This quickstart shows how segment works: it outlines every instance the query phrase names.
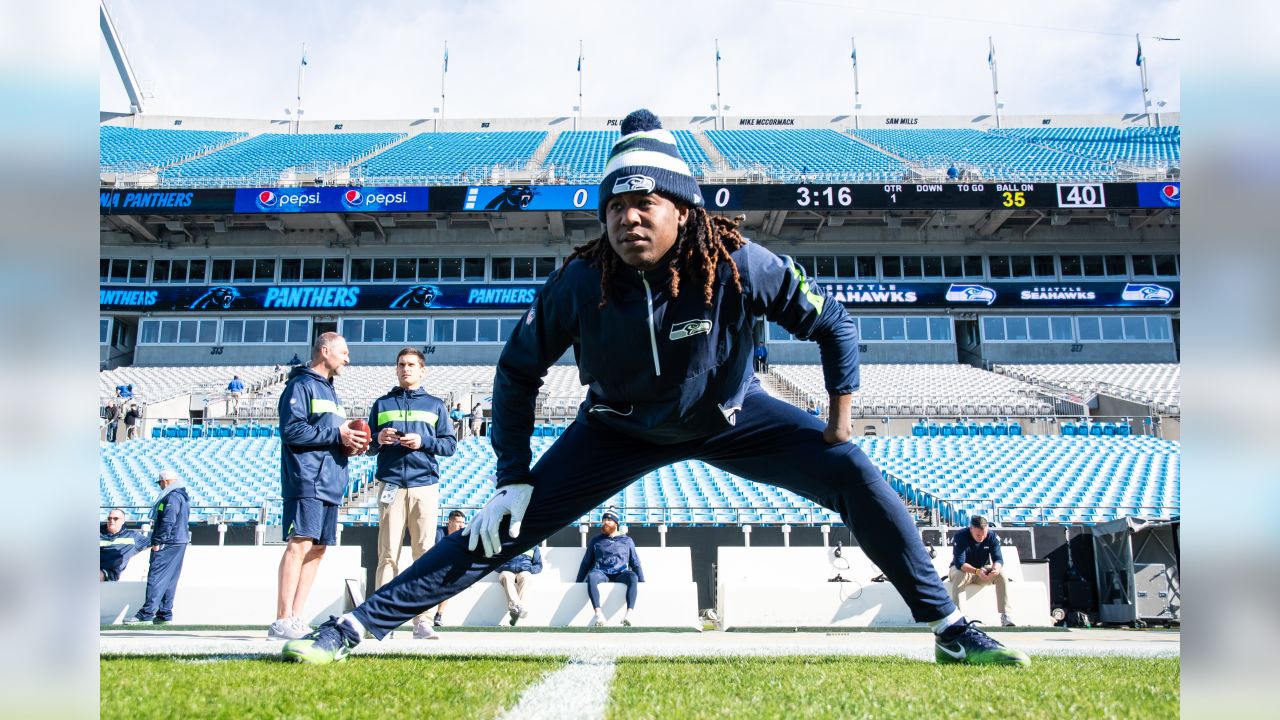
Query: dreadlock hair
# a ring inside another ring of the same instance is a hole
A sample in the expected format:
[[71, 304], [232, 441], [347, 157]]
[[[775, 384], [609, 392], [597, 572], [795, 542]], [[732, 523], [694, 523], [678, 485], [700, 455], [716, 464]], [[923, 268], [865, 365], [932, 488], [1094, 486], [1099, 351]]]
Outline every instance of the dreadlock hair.
[[[712, 306], [716, 269], [721, 262], [727, 263], [732, 273], [733, 286], [741, 293], [742, 288], [738, 269], [730, 254], [746, 243], [739, 230], [740, 217], [732, 219], [721, 216], [711, 216], [702, 207], [692, 207], [685, 225], [680, 229], [668, 267], [671, 272], [671, 296], [679, 297], [681, 277], [687, 273], [690, 279], [701, 282], [704, 300], [708, 309]], [[608, 241], [607, 230], [596, 239], [576, 248], [564, 262], [565, 267], [577, 257], [601, 268], [601, 300], [598, 307], [603, 309], [609, 301], [609, 288], [617, 268], [623, 263]]]

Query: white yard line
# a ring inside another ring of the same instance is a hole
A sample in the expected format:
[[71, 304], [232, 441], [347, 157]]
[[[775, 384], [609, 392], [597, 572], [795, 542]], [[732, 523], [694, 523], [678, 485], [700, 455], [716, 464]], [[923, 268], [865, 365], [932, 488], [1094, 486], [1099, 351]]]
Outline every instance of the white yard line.
[[[410, 640], [407, 633], [397, 633], [397, 639], [380, 642], [365, 640], [353, 651], [354, 655], [405, 654], [423, 655], [552, 656], [574, 657], [687, 656], [801, 656], [896, 655], [925, 660], [933, 659], [933, 639], [928, 633], [631, 633], [442, 633], [439, 641]], [[100, 653], [139, 655], [199, 655], [278, 656], [284, 642], [267, 640], [261, 631], [219, 631], [165, 632], [149, 629], [102, 632], [99, 638]], [[1178, 657], [1180, 649], [1180, 633], [1110, 630], [1078, 630], [1064, 633], [996, 633], [996, 638], [1008, 646], [1036, 655]]]
[[525, 691], [516, 705], [501, 716], [501, 720], [550, 720], [569, 717], [578, 720], [599, 720], [604, 717], [608, 702], [610, 687], [616, 668], [613, 658], [605, 655], [580, 655], [572, 658], [565, 667], [548, 675]]

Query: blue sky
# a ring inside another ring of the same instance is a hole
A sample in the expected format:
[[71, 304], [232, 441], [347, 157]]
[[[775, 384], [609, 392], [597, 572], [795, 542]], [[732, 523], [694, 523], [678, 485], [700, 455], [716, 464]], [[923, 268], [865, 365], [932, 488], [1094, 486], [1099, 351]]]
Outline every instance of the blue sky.
[[[320, 0], [176, 2], [169, 0], [107, 0], [142, 88], [150, 93], [148, 113], [277, 119], [294, 104], [301, 45], [308, 43], [304, 104], [307, 119], [420, 118], [440, 106], [443, 43], [449, 45], [445, 116], [474, 118], [570, 115], [578, 100], [578, 43], [584, 41], [583, 106], [588, 116], [617, 116], [642, 105], [666, 115], [704, 115], [715, 101], [715, 39], [720, 38], [722, 99], [730, 115], [822, 115], [851, 113], [854, 98], [849, 39], [856, 35], [863, 113], [897, 115], [990, 113], [991, 79], [986, 60], [988, 34], [995, 39], [1001, 96], [1007, 114], [1137, 112], [1141, 102], [1134, 33], [1142, 33], [1153, 101], [1166, 100], [1170, 111], [1180, 108], [1181, 47], [1187, 42], [1161, 42], [1155, 36], [1183, 37], [1184, 1], [1124, 2], [1097, 0], [1046, 3], [974, 2], [838, 2], [834, 0], [589, 2], [492, 0], [467, 2], [394, 1], [357, 3]], [[101, 109], [126, 111], [128, 103], [101, 39]]]

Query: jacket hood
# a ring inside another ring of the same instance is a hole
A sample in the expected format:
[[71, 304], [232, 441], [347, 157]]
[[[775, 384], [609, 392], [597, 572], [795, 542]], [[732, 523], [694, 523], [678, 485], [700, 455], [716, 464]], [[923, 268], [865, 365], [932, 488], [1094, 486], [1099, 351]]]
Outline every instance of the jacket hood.
[[428, 394], [421, 385], [415, 388], [407, 390], [401, 386], [397, 385], [388, 393], [389, 395], [410, 398], [415, 398], [424, 397]]
[[289, 372], [288, 379], [292, 379], [301, 375], [307, 375], [322, 382], [329, 383], [331, 384], [331, 380], [316, 372], [307, 366], [303, 365], [304, 366], [296, 366]]

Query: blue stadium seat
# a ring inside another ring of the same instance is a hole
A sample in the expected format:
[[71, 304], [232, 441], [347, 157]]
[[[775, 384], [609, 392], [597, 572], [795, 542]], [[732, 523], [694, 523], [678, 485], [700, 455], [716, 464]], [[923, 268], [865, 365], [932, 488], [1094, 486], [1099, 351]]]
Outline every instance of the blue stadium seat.
[[371, 184], [392, 181], [398, 184], [410, 181], [429, 183], [474, 183], [489, 180], [496, 170], [523, 171], [547, 136], [546, 131], [517, 131], [508, 132], [423, 132], [351, 168], [351, 177]]
[[405, 137], [404, 133], [339, 133], [283, 134], [264, 133], [159, 171], [161, 185], [191, 187], [240, 185], [250, 187], [279, 185], [283, 172], [290, 171], [314, 176], [346, 167]]
[[100, 171], [105, 172], [136, 172], [151, 171], [192, 158], [247, 137], [247, 133], [239, 132], [174, 130], [166, 129], [138, 129], [112, 125], [101, 125], [99, 133]]
[[909, 169], [901, 161], [839, 132], [827, 129], [806, 129], [776, 130], [762, 129], [758, 130], [708, 130], [705, 134], [732, 169], [748, 171], [759, 170], [777, 179], [792, 182], [867, 182], [872, 183], [902, 181]]

